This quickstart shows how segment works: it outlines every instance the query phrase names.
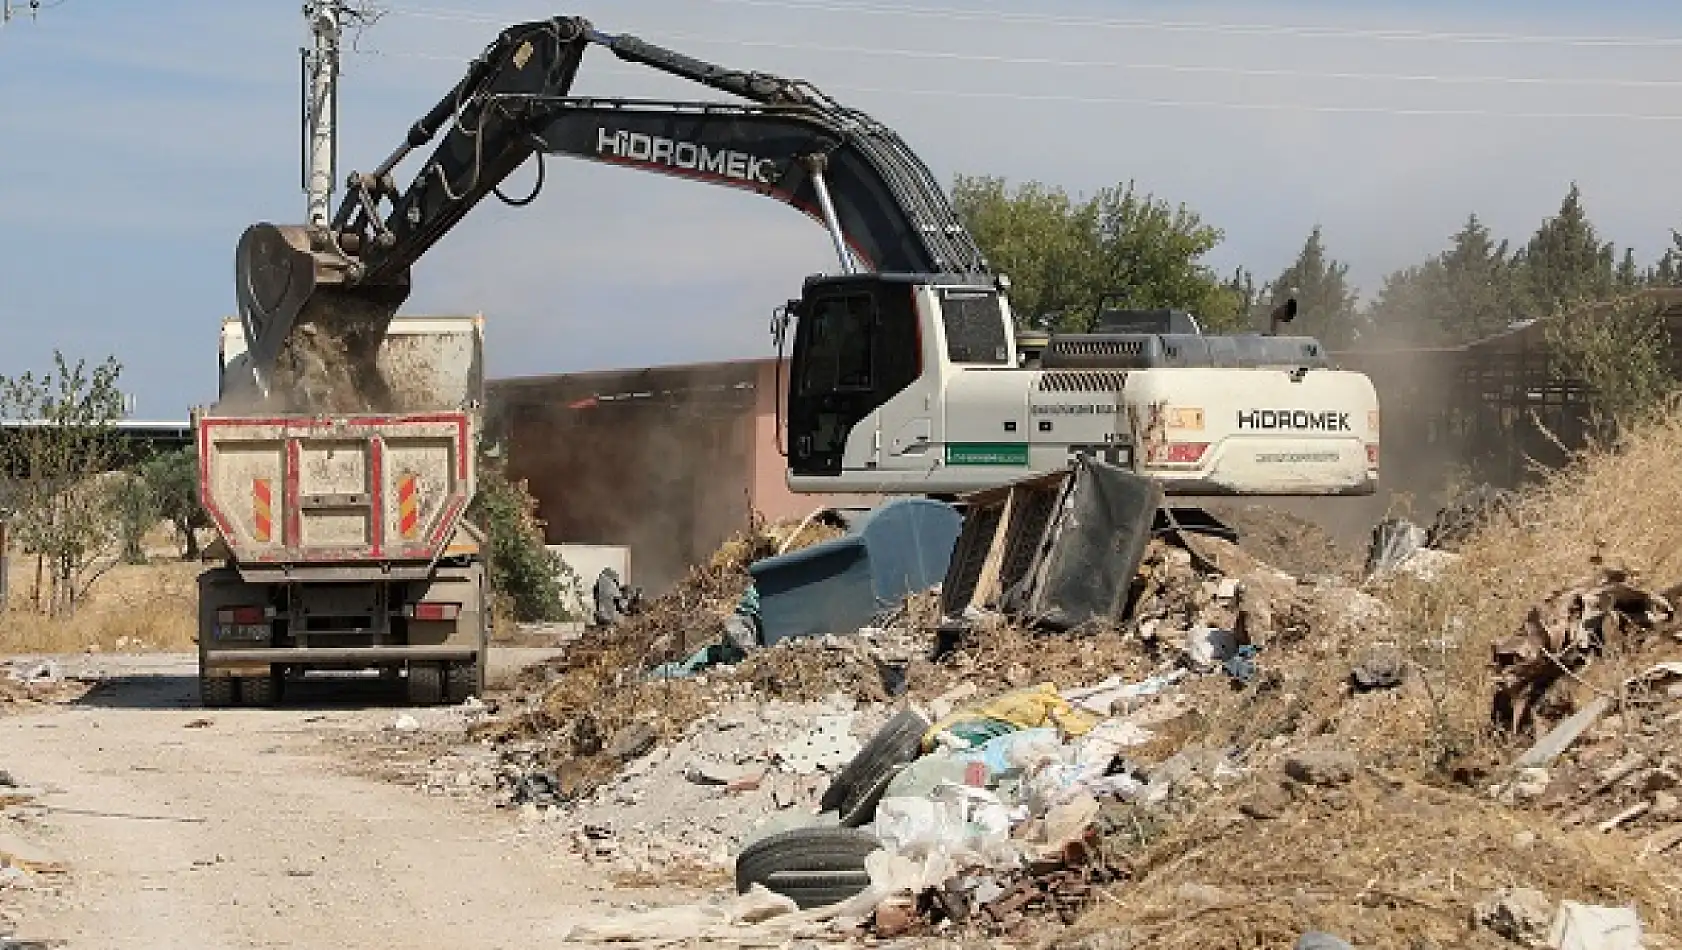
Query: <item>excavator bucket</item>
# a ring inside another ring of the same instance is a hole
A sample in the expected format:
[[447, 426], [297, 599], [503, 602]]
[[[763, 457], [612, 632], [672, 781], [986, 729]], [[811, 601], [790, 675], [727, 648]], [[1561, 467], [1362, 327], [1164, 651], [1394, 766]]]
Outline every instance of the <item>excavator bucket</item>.
[[248, 227], [236, 248], [236, 298], [248, 348], [249, 368], [260, 394], [267, 400], [280, 389], [305, 388], [287, 395], [297, 409], [331, 409], [371, 384], [373, 356], [393, 316], [410, 291], [407, 273], [395, 282], [351, 282], [356, 262], [324, 246], [306, 226], [275, 226], [265, 222]]

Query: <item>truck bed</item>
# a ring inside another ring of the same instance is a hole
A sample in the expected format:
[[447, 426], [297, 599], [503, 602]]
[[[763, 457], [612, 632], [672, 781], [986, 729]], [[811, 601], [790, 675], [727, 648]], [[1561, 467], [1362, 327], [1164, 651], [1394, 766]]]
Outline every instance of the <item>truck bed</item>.
[[430, 565], [444, 553], [473, 494], [475, 479], [473, 448], [477, 422], [474, 412], [458, 411], [321, 417], [200, 415], [197, 419], [201, 499], [234, 560], [239, 565]]

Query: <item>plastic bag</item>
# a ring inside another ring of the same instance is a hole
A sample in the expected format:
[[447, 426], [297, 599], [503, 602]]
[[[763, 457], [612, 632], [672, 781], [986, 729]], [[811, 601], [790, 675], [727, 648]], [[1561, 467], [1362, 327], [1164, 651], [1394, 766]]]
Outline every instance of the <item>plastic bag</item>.
[[1070, 736], [1084, 735], [1098, 720], [1088, 713], [1077, 709], [1059, 694], [1052, 683], [1043, 683], [1036, 686], [1004, 694], [978, 706], [958, 711], [932, 725], [924, 735], [923, 746], [925, 751], [932, 749], [937, 741], [935, 737], [961, 723], [973, 723], [979, 720], [996, 720], [1023, 730], [1053, 727]]

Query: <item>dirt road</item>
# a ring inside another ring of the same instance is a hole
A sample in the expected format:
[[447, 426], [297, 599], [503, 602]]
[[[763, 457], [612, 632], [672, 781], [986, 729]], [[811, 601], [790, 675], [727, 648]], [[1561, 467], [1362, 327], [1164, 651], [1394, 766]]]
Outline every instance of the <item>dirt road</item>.
[[308, 694], [279, 709], [203, 710], [196, 705], [192, 657], [99, 658], [110, 679], [76, 705], [0, 718], [0, 763], [23, 785], [44, 788], [46, 812], [24, 829], [74, 868], [63, 894], [25, 893], [18, 939], [65, 940], [68, 950], [145, 947], [200, 948], [476, 948], [553, 945], [579, 910], [601, 910], [610, 896], [588, 868], [508, 814], [350, 775], [335, 764], [331, 731], [382, 729], [401, 711], [385, 705], [312, 702]]

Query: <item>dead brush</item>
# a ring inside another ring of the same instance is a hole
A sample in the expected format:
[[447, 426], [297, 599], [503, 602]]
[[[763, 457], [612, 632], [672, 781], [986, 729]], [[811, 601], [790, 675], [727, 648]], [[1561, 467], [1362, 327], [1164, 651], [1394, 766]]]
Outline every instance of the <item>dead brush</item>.
[[1287, 801], [1277, 819], [1257, 820], [1240, 815], [1238, 805], [1277, 777], [1260, 778], [1202, 803], [1195, 813], [1134, 854], [1134, 881], [1111, 891], [1059, 944], [1075, 946], [1083, 935], [1104, 931], [1125, 938], [1118, 945], [1170, 948], [1238, 948], [1291, 945], [1306, 929], [1331, 930], [1359, 947], [1410, 949], [1421, 946], [1511, 948], [1505, 939], [1470, 925], [1474, 905], [1502, 886], [1539, 888], [1553, 901], [1563, 898], [1616, 905], [1634, 903], [1650, 933], [1671, 933], [1682, 909], [1674, 868], [1636, 864], [1613, 840], [1591, 832], [1562, 832], [1548, 820], [1369, 770], [1341, 789], [1279, 789]]
[[[1491, 663], [1493, 645], [1514, 635], [1529, 608], [1591, 573], [1595, 557], [1621, 561], [1634, 571], [1636, 581], [1658, 591], [1682, 581], [1682, 414], [1658, 416], [1630, 432], [1620, 444], [1581, 452], [1572, 467], [1553, 473], [1517, 498], [1512, 518], [1489, 521], [1459, 548], [1460, 559], [1429, 582], [1404, 577], [1382, 585], [1378, 592], [1392, 610], [1393, 626], [1408, 653], [1435, 688], [1426, 717], [1436, 746], [1462, 749], [1471, 758], [1508, 754], [1515, 738], [1494, 732], [1490, 724], [1493, 673]], [[1611, 643], [1584, 676], [1594, 689], [1612, 691], [1642, 663], [1665, 655], [1682, 659], [1682, 643], [1657, 648], [1658, 654], [1633, 643]]]
[[12, 572], [10, 603], [0, 613], [0, 653], [70, 653], [88, 650], [137, 652], [152, 651], [191, 651], [196, 649], [196, 576], [201, 567], [197, 564], [176, 562], [150, 565], [121, 565], [114, 568], [92, 588], [87, 598], [72, 615], [51, 617], [32, 609], [30, 583], [17, 568]]
[[[699, 684], [687, 679], [648, 680], [645, 673], [658, 665], [682, 659], [719, 638], [724, 620], [733, 612], [748, 586], [747, 565], [773, 554], [796, 526], [787, 524], [771, 525], [756, 517], [749, 529], [725, 542], [707, 563], [694, 567], [674, 588], [609, 629], [587, 631], [584, 640], [568, 649], [563, 657], [523, 673], [522, 684], [541, 690], [541, 700], [534, 709], [513, 720], [484, 724], [477, 733], [504, 737], [541, 736], [548, 740], [552, 758], [565, 772], [587, 774], [592, 780], [610, 775], [615, 768], [604, 747], [618, 731], [640, 722], [665, 741], [675, 740], [689, 724], [707, 713], [710, 698]], [[823, 532], [803, 531], [802, 542]]]

